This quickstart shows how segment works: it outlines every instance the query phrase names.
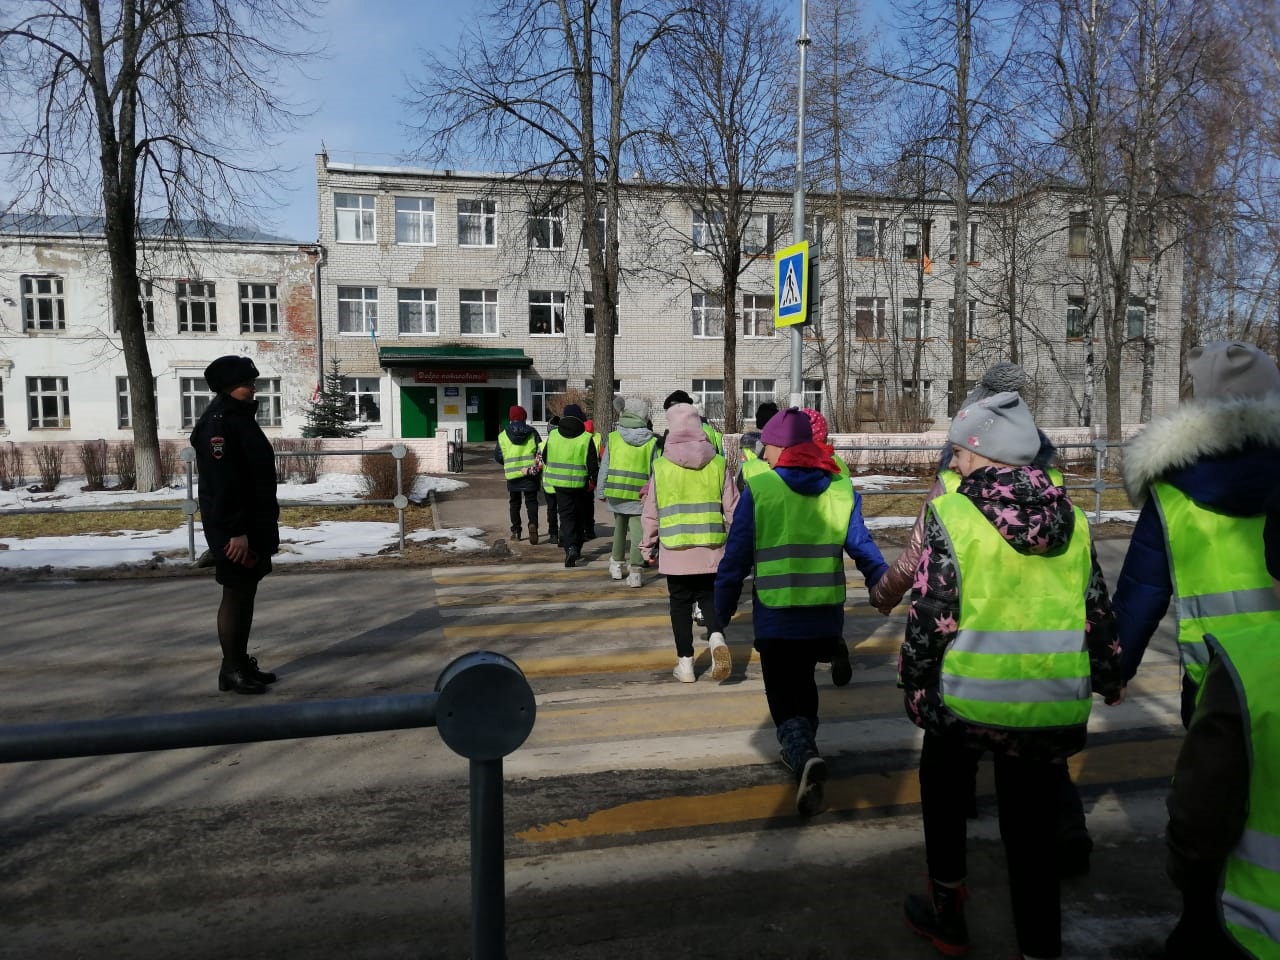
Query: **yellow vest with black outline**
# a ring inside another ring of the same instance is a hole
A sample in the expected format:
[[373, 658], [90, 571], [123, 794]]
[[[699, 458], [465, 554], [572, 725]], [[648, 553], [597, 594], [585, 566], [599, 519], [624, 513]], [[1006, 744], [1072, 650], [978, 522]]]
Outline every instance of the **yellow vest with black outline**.
[[1151, 487], [1164, 532], [1173, 590], [1178, 648], [1183, 668], [1192, 683], [1201, 684], [1208, 661], [1208, 650], [1203, 641], [1205, 634], [1224, 635], [1243, 628], [1267, 625], [1280, 629], [1280, 600], [1272, 589], [1272, 580], [1265, 567], [1262, 534], [1265, 516], [1237, 517], [1201, 505], [1169, 483], [1157, 482]]
[[1083, 513], [1076, 507], [1074, 532], [1065, 548], [1048, 555], [1024, 555], [1015, 550], [966, 496], [954, 492], [934, 499], [929, 506], [944, 528], [957, 568], [960, 602], [957, 633], [942, 659], [940, 689], [944, 705], [954, 714], [971, 723], [1003, 729], [1030, 730], [1081, 726], [1087, 722], [1091, 705], [1091, 674], [1086, 642], [1086, 594], [1092, 570], [1089, 527]]
[[1280, 956], [1280, 629], [1267, 623], [1207, 637], [1205, 642], [1221, 657], [1234, 684], [1240, 704], [1250, 768], [1247, 817], [1241, 837], [1226, 861], [1220, 898], [1222, 916], [1228, 935], [1251, 955], [1259, 958]]
[[512, 442], [505, 428], [500, 434], [498, 440], [499, 446], [503, 455], [504, 479], [513, 480], [525, 476], [527, 468], [534, 467], [538, 446], [535, 434], [529, 433], [524, 443], [518, 445]]
[[725, 459], [717, 454], [704, 467], [696, 469], [680, 466], [664, 458], [653, 460], [653, 483], [658, 515], [660, 544], [665, 549], [679, 549], [697, 546], [715, 548], [723, 546], [727, 539], [727, 529], [723, 512], [723, 491], [726, 469]]
[[587, 466], [588, 448], [592, 441], [592, 435], [585, 432], [574, 438], [564, 438], [557, 429], [553, 429], [543, 445], [544, 468], [543, 475], [545, 488], [552, 491], [584, 488], [587, 484]]
[[604, 480], [603, 495], [616, 500], [633, 501], [639, 500], [641, 491], [649, 478], [656, 438], [652, 437], [642, 445], [636, 446], [628, 443], [616, 429], [610, 433], [608, 444], [608, 469]]
[[745, 479], [753, 499], [755, 530], [755, 560], [754, 591], [761, 603], [772, 608], [844, 604], [846, 589], [843, 561], [844, 548], [855, 503], [854, 490], [846, 478], [835, 477], [824, 492], [815, 496], [796, 493], [789, 488], [784, 479], [766, 465], [766, 469]]

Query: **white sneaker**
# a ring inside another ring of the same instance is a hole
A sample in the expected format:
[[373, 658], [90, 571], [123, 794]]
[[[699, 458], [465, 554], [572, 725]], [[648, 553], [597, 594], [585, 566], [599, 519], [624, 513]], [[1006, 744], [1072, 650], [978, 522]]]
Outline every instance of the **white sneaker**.
[[692, 614], [694, 622], [699, 626], [705, 625], [704, 617], [699, 603], [695, 601], [693, 608]]
[[627, 575], [627, 586], [638, 588], [643, 586], [642, 570], [633, 567]]
[[732, 669], [732, 663], [731, 652], [722, 633], [714, 632], [708, 639], [709, 647], [712, 658], [712, 667], [709, 674], [710, 680], [721, 681], [726, 679], [730, 676]]
[[626, 574], [626, 570], [624, 562], [610, 559], [609, 564], [609, 572], [611, 580], [622, 580]]
[[677, 664], [673, 670], [673, 676], [680, 681], [686, 683], [690, 683], [695, 682], [696, 678], [693, 663], [693, 657], [679, 657]]

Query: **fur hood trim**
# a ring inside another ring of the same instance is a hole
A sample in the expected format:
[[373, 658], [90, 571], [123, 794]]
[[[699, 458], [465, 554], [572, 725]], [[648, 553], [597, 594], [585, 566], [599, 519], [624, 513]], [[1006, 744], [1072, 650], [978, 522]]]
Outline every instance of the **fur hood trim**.
[[1280, 392], [1258, 397], [1234, 397], [1222, 400], [1191, 400], [1171, 415], [1153, 420], [1125, 448], [1123, 466], [1125, 486], [1131, 502], [1140, 507], [1145, 502], [1150, 485], [1172, 471], [1186, 467], [1198, 461], [1241, 451], [1250, 446], [1280, 448]]

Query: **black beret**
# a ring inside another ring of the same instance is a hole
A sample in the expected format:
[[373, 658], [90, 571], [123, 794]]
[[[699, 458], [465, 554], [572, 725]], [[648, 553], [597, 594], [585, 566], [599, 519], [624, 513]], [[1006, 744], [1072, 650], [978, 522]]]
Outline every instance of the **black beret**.
[[259, 372], [252, 360], [247, 357], [227, 354], [216, 359], [205, 368], [204, 375], [210, 391], [221, 393], [233, 389], [239, 385], [258, 378]]

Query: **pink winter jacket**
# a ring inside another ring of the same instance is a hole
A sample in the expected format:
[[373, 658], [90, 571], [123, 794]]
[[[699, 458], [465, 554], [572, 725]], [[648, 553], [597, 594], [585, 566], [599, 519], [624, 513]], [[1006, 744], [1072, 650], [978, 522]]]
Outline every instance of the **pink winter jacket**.
[[869, 591], [869, 598], [872, 605], [881, 611], [896, 606], [913, 584], [924, 546], [924, 528], [929, 502], [945, 493], [941, 479], [936, 478], [921, 507], [908, 542], [886, 573]]
[[[688, 404], [675, 404], [667, 412], [669, 430], [661, 456], [684, 468], [701, 469], [717, 454], [714, 447], [703, 430], [696, 408]], [[724, 552], [723, 548], [691, 547], [672, 550], [664, 547], [659, 550], [659, 572], [668, 575], [715, 574]], [[648, 557], [659, 545], [659, 527], [655, 486], [655, 478], [652, 474], [643, 498], [641, 553]], [[722, 498], [722, 509], [727, 530], [739, 497], [732, 471], [726, 470]]]

